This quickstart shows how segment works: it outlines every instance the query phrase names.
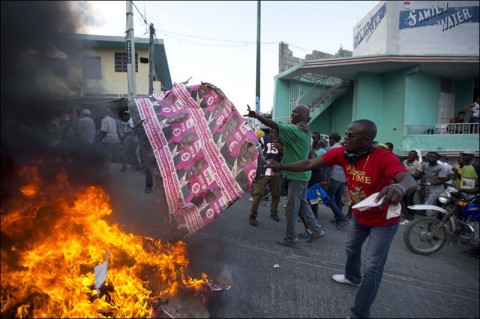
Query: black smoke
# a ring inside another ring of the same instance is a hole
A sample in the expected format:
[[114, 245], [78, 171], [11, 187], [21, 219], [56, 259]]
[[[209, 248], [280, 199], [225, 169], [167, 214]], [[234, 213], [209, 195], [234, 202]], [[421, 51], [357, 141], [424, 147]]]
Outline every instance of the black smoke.
[[2, 202], [14, 193], [15, 184], [19, 169], [41, 158], [46, 174], [64, 168], [73, 183], [86, 184], [101, 184], [106, 182], [104, 160], [100, 153], [95, 150], [83, 150], [72, 145], [54, 144], [48, 126], [52, 120], [61, 116], [69, 106], [67, 96], [80, 91], [82, 83], [74, 83], [65, 77], [62, 84], [51, 80], [51, 70], [58, 58], [63, 58], [75, 50], [65, 36], [71, 33], [78, 33], [92, 15], [85, 6], [86, 2], [60, 1], [1, 1], [1, 126], [1, 196]]

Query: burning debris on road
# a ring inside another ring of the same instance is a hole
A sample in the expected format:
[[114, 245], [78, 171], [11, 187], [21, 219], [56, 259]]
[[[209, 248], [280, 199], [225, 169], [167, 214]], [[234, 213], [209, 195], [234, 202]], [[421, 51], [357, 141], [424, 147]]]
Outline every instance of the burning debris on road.
[[[34, 166], [26, 166], [18, 173], [19, 187], [15, 195], [2, 204], [1, 221], [2, 248], [1, 263], [2, 282], [1, 287], [1, 317], [154, 317], [164, 314], [170, 317], [209, 317], [205, 305], [211, 292], [224, 290], [208, 280], [207, 275], [203, 274], [201, 279], [195, 279], [185, 274], [189, 263], [186, 257], [186, 247], [183, 242], [163, 243], [148, 237], [141, 237], [122, 232], [116, 225], [109, 225], [106, 219], [112, 213], [108, 196], [101, 187], [92, 186], [76, 189], [70, 186], [64, 171], [60, 169], [50, 181], [42, 180], [40, 172], [51, 169], [51, 161], [37, 161]], [[105, 265], [106, 280], [100, 286], [96, 286], [95, 267], [105, 262], [105, 251], [108, 251], [108, 273]], [[60, 159], [54, 166], [62, 166]]]
[[[2, 47], [1, 70], [1, 175], [1, 295], [0, 316], [9, 318], [58, 317], [143, 317], [166, 316], [208, 317], [208, 312], [204, 304], [213, 285], [205, 274], [198, 280], [187, 275], [186, 247], [184, 241], [166, 242], [125, 233], [118, 226], [108, 224], [107, 217], [112, 214], [106, 187], [108, 180], [103, 158], [80, 149], [73, 149], [51, 144], [46, 127], [50, 120], [62, 114], [65, 107], [54, 103], [59, 96], [66, 96], [82, 87], [82, 82], [54, 81], [49, 75], [47, 62], [55, 62], [50, 58], [60, 51], [75, 52], [75, 48], [69, 48], [61, 34], [78, 32], [80, 25], [91, 22], [86, 2], [56, 1], [43, 1], [39, 2], [21, 1], [11, 2], [1, 1], [1, 39]], [[100, 286], [96, 285], [94, 268], [106, 262], [105, 251], [109, 251], [105, 280]], [[190, 303], [198, 305], [189, 311]]]

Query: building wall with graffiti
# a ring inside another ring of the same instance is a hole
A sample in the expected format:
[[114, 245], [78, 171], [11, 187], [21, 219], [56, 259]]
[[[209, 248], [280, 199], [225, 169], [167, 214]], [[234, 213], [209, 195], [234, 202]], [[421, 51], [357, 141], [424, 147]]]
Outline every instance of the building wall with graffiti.
[[353, 28], [353, 56], [359, 56], [385, 54], [402, 55], [468, 55], [472, 54], [479, 55], [479, 20], [480, 10], [478, 1], [381, 1]]

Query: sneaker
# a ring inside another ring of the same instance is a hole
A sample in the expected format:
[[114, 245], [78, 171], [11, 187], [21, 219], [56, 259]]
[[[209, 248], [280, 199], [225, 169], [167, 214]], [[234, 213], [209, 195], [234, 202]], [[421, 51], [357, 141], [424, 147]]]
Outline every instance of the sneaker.
[[336, 225], [337, 229], [342, 229], [342, 228], [350, 223], [350, 220], [346, 220], [342, 222], [340, 222]]
[[352, 285], [357, 287], [361, 285], [360, 284], [356, 284], [352, 282], [347, 279], [346, 279], [344, 274], [336, 274], [338, 275], [333, 275], [332, 278], [335, 282], [343, 284], [347, 284]]
[[251, 197], [250, 196], [249, 201], [253, 202], [253, 197]]
[[277, 244], [284, 246], [291, 246], [297, 243], [298, 242], [298, 238], [293, 239], [287, 238], [289, 237], [285, 237], [281, 240], [277, 240]]
[[270, 217], [274, 220], [278, 222], [280, 221], [280, 219], [278, 215], [276, 214], [270, 214]]
[[312, 236], [312, 232], [308, 229], [306, 229], [305, 232], [298, 234], [298, 238], [305, 239], [310, 238]]
[[337, 225], [337, 221], [334, 219], [330, 220], [329, 221], [329, 222], [335, 225]]
[[410, 223], [410, 221], [406, 219], [405, 219], [401, 221], [400, 224], [401, 225], [405, 225], [409, 223]]
[[257, 226], [257, 222], [255, 217], [254, 216], [250, 216], [249, 221], [250, 225], [255, 226]]
[[467, 256], [476, 257], [474, 258], [479, 258], [480, 250], [480, 248], [477, 248], [473, 247], [475, 248], [465, 249], [467, 250], [462, 250], [461, 253]]
[[325, 235], [325, 232], [322, 228], [320, 233], [313, 233], [312, 231], [312, 235], [308, 238], [306, 240], [307, 243], [311, 243], [312, 241], [322, 237]]

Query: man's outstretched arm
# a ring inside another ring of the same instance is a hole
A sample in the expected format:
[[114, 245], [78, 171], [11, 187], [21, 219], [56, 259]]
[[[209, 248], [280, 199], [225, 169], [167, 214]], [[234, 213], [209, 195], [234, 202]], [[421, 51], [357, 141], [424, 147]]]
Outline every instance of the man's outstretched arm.
[[253, 118], [255, 118], [263, 124], [268, 127], [278, 130], [278, 124], [274, 121], [270, 119], [265, 118], [260, 115], [256, 115], [258, 114], [256, 112], [251, 110], [248, 104], [247, 105], [248, 114], [244, 116], [247, 116]]
[[327, 162], [321, 157], [317, 157], [312, 159], [299, 161], [292, 163], [285, 164], [279, 163], [273, 160], [267, 160], [264, 166], [266, 168], [270, 168], [276, 171], [281, 170], [285, 170], [299, 172], [313, 170], [311, 169], [325, 167]]

